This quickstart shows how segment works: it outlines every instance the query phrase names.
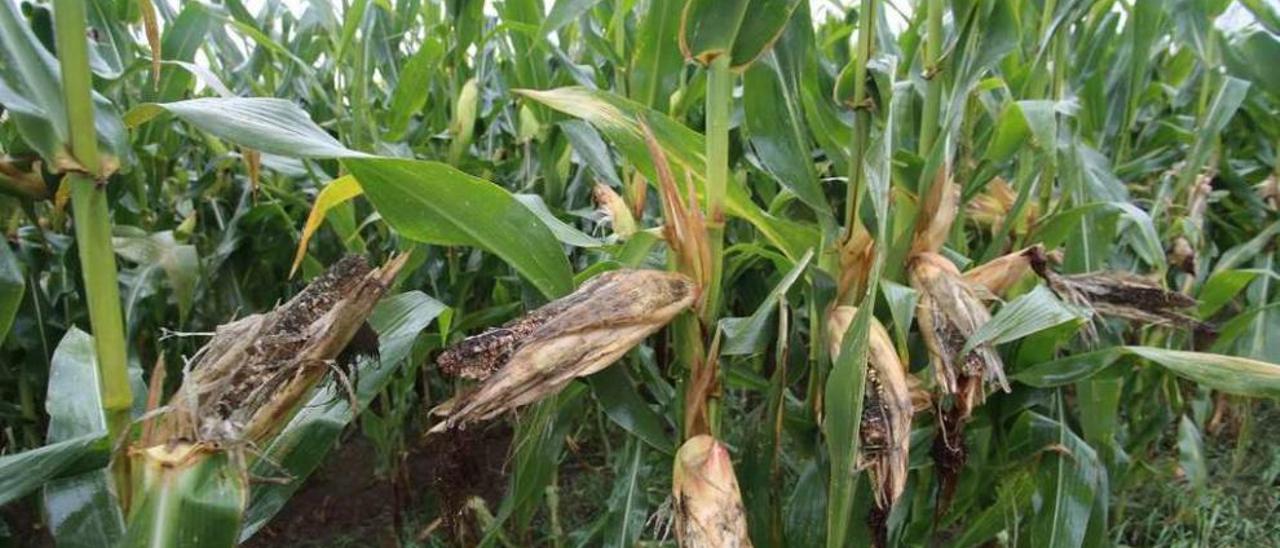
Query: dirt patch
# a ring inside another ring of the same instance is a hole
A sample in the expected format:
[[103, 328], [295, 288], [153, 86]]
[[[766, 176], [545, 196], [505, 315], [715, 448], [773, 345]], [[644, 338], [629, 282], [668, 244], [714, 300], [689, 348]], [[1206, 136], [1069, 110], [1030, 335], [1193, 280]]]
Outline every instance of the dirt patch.
[[[447, 501], [479, 495], [495, 508], [506, 491], [505, 465], [512, 432], [506, 424], [500, 421], [486, 428], [475, 427], [467, 431], [467, 443], [463, 446], [451, 446], [437, 437], [415, 447], [405, 458], [399, 489], [389, 478], [378, 478], [373, 474], [377, 457], [373, 447], [363, 436], [357, 436], [333, 452], [290, 500], [277, 516], [244, 545], [248, 547], [301, 546], [396, 546], [396, 508], [400, 506], [402, 535], [415, 536], [434, 521]], [[435, 529], [448, 537], [446, 526]]]

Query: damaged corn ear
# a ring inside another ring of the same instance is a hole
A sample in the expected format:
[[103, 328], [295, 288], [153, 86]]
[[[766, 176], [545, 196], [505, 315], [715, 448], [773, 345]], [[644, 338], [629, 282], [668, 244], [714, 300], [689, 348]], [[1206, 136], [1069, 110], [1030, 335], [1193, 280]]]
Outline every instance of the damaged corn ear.
[[1106, 271], [1072, 275], [1060, 275], [1045, 266], [1037, 271], [1055, 293], [1066, 302], [1106, 316], [1125, 319], [1147, 324], [1187, 328], [1205, 331], [1212, 331], [1209, 326], [1186, 314], [1185, 310], [1198, 305], [1197, 301], [1189, 296], [1163, 288], [1157, 281], [1127, 273]]
[[[877, 507], [884, 509], [890, 508], [902, 494], [907, 480], [911, 425], [915, 406], [907, 371], [899, 359], [887, 330], [873, 317], [868, 342], [869, 348], [865, 395], [861, 420], [859, 465], [870, 470]], [[857, 311], [855, 306], [837, 306], [829, 313], [827, 325], [827, 338], [830, 354], [833, 360], [839, 357], [844, 336]]]
[[218, 445], [234, 443], [263, 444], [286, 424], [304, 397], [335, 368], [335, 361], [364, 325], [365, 321], [409, 256], [404, 254], [373, 270], [362, 257], [353, 256], [342, 259], [290, 300], [269, 313], [252, 315], [218, 327], [213, 338], [190, 360], [189, 373], [166, 407], [153, 419], [154, 427], [142, 447], [184, 439]]
[[448, 418], [431, 430], [437, 432], [492, 418], [506, 411], [541, 400], [556, 393], [575, 378], [592, 374], [605, 368], [694, 303], [697, 291], [691, 279], [678, 273], [650, 270], [617, 270], [602, 274], [584, 283], [578, 290], [500, 328], [474, 336], [445, 351], [437, 361], [448, 372], [471, 368], [471, 378], [484, 378], [484, 383], [475, 391], [461, 395], [435, 409], [434, 413], [447, 414]]
[[911, 284], [919, 294], [917, 314], [921, 335], [928, 348], [937, 383], [945, 394], [957, 396], [965, 415], [984, 398], [982, 382], [967, 382], [974, 379], [997, 383], [1004, 391], [1009, 391], [1001, 360], [990, 343], [982, 344], [966, 353], [962, 352], [969, 338], [992, 317], [977, 293], [962, 277], [954, 265], [943, 257], [934, 253], [922, 253], [914, 256], [909, 263], [909, 275]]
[[683, 548], [751, 548], [741, 496], [728, 450], [711, 436], [705, 434], [692, 437], [682, 445], [675, 457], [672, 492], [674, 503], [677, 541]]
[[630, 238], [637, 230], [636, 222], [630, 210], [621, 196], [608, 186], [602, 183], [597, 183], [593, 188], [593, 196], [598, 206], [612, 225], [615, 235], [620, 239], [624, 240]]
[[1044, 248], [1040, 243], [1032, 246], [994, 259], [967, 271], [963, 275], [964, 281], [971, 286], [998, 296], [1004, 295], [1006, 291], [1033, 271], [1047, 260]]

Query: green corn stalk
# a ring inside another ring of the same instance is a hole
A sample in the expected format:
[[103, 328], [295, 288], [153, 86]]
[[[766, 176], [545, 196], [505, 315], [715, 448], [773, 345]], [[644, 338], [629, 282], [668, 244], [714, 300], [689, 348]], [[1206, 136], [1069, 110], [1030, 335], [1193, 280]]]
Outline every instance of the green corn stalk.
[[83, 171], [67, 173], [63, 183], [71, 185], [71, 202], [76, 218], [75, 229], [91, 324], [100, 370], [100, 388], [110, 439], [114, 440], [122, 434], [129, 423], [132, 395], [127, 376], [126, 349], [115, 258], [111, 240], [111, 224], [104, 178], [110, 174], [101, 172], [92, 100], [92, 74], [89, 69], [85, 3], [77, 0], [61, 0], [55, 3], [55, 26], [69, 127], [71, 154]]

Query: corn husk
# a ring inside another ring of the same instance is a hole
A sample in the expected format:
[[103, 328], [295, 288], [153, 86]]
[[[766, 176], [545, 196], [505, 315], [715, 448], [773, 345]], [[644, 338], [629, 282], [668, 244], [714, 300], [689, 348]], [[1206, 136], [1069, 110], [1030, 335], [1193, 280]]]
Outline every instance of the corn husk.
[[[876, 319], [872, 318], [869, 340], [867, 376], [860, 431], [859, 467], [864, 467], [870, 471], [877, 506], [882, 509], [889, 509], [903, 493], [907, 479], [911, 424], [915, 408], [908, 373], [899, 359], [887, 330]], [[828, 314], [827, 337], [830, 354], [833, 360], [839, 357], [844, 335], [858, 310], [855, 306], [837, 306]]]
[[1273, 210], [1280, 210], [1280, 178], [1273, 174], [1264, 180], [1256, 186], [1256, 193], [1259, 199]]
[[617, 237], [623, 240], [630, 238], [637, 230], [636, 222], [625, 202], [613, 189], [603, 183], [597, 183], [593, 188], [593, 196], [599, 208], [610, 222]]
[[839, 256], [840, 274], [837, 287], [837, 303], [844, 303], [854, 296], [864, 294], [871, 266], [874, 262], [875, 241], [866, 229], [860, 222], [855, 222], [850, 234], [839, 246]]
[[674, 501], [677, 540], [680, 546], [687, 548], [748, 548], [752, 546], [749, 536], [741, 497], [728, 450], [710, 435], [698, 435], [686, 441], [677, 452], [674, 463], [672, 492]]
[[960, 193], [960, 188], [949, 176], [949, 166], [942, 166], [938, 171], [928, 194], [924, 196], [919, 212], [911, 249], [912, 254], [929, 253], [938, 253], [944, 245], [958, 212]]
[[403, 255], [374, 270], [361, 257], [345, 257], [289, 301], [269, 313], [252, 315], [217, 328], [215, 335], [188, 363], [188, 373], [167, 406], [158, 411], [147, 429], [151, 437], [140, 442], [142, 447], [183, 439], [223, 446], [242, 443], [259, 445], [281, 429], [307, 394], [337, 367], [335, 361], [362, 329], [368, 329], [364, 322], [409, 256]]
[[969, 410], [982, 401], [984, 394], [982, 382], [965, 382], [974, 379], [997, 383], [1005, 392], [1010, 390], [1003, 371], [1002, 361], [991, 344], [983, 344], [962, 355], [962, 351], [967, 342], [991, 317], [979, 295], [962, 277], [953, 264], [942, 256], [932, 253], [919, 253], [908, 262], [910, 283], [918, 291], [917, 318], [922, 336], [928, 349], [937, 384], [945, 394], [957, 396], [966, 418]]
[[1004, 255], [967, 271], [963, 275], [964, 281], [974, 288], [982, 290], [994, 296], [1002, 296], [1018, 282], [1034, 271], [1033, 266], [1038, 263], [1042, 263], [1047, 260], [1043, 246], [1036, 244], [1025, 249]]
[[[995, 229], [1006, 225], [1006, 218], [1016, 201], [1017, 195], [1012, 188], [1003, 178], [995, 177], [985, 187], [982, 192], [975, 196], [965, 204], [966, 216], [977, 223]], [[1025, 206], [1024, 210], [1015, 223], [1007, 225], [1014, 233], [1022, 233], [1026, 231], [1029, 219], [1037, 219], [1039, 215], [1039, 208], [1037, 204], [1031, 203]]]
[[538, 401], [556, 393], [572, 380], [602, 370], [692, 305], [697, 293], [691, 280], [682, 274], [651, 270], [617, 270], [602, 274], [586, 282], [576, 291], [500, 328], [468, 339], [442, 354], [437, 363], [458, 370], [462, 364], [477, 360], [480, 364], [470, 376], [485, 379], [480, 388], [452, 399], [433, 411], [449, 417], [431, 430], [437, 432], [492, 418], [509, 410]]

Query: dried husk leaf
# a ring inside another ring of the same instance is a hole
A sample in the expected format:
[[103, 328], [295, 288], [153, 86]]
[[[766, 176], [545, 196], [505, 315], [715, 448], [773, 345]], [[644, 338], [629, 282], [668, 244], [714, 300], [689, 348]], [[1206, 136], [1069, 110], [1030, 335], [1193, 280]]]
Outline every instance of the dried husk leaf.
[[1043, 246], [1037, 244], [1018, 251], [1004, 255], [967, 271], [963, 275], [964, 281], [969, 284], [983, 289], [993, 295], [1002, 296], [1013, 286], [1027, 275], [1033, 272], [1033, 265], [1038, 262], [1042, 263], [1047, 260]]
[[692, 437], [682, 445], [675, 457], [672, 492], [674, 501], [677, 540], [680, 546], [687, 548], [748, 548], [752, 546], [749, 536], [741, 496], [728, 450], [711, 436], [705, 434]]
[[874, 262], [875, 241], [863, 225], [859, 222], [855, 222], [850, 234], [839, 247], [839, 253], [840, 275], [837, 288], [837, 302], [846, 303], [855, 296], [864, 294], [871, 267]]
[[[915, 408], [908, 373], [899, 359], [888, 332], [878, 320], [872, 318], [868, 341], [869, 346], [866, 390], [861, 421], [859, 466], [867, 468], [871, 473], [876, 503], [880, 509], [889, 509], [903, 493], [907, 479], [911, 424]], [[839, 357], [844, 336], [857, 311], [855, 306], [837, 306], [828, 314], [827, 337], [830, 354], [833, 360]]]
[[[508, 331], [526, 332], [503, 343], [511, 346], [508, 356], [477, 390], [464, 394], [437, 408], [434, 412], [448, 414], [448, 418], [431, 430], [436, 432], [491, 418], [509, 410], [538, 401], [556, 393], [572, 380], [602, 370], [692, 305], [697, 292], [692, 281], [682, 274], [653, 270], [617, 270], [602, 274], [586, 282], [576, 291], [504, 327]], [[500, 359], [508, 354], [472, 343], [470, 351], [466, 341], [441, 356], [446, 361], [465, 361], [470, 358]]]
[[922, 253], [914, 256], [909, 262], [909, 274], [911, 285], [918, 291], [917, 318], [922, 336], [928, 348], [937, 383], [944, 394], [957, 396], [959, 407], [965, 410], [964, 416], [984, 398], [982, 382], [965, 382], [967, 378], [997, 383], [1003, 390], [1009, 391], [1001, 360], [991, 343], [983, 344], [961, 356], [961, 352], [971, 336], [992, 317], [978, 294], [962, 277], [953, 264], [942, 256], [932, 253]]
[[[1006, 217], [1012, 209], [1017, 197], [1013, 189], [1003, 178], [995, 177], [985, 187], [982, 193], [975, 196], [965, 204], [966, 216], [981, 225], [996, 228], [1003, 226], [1006, 222]], [[1037, 204], [1031, 203], [1025, 206], [1024, 210], [1015, 223], [1008, 226], [1015, 233], [1022, 233], [1028, 228], [1027, 223], [1028, 219], [1035, 219], [1039, 217], [1039, 208]]]
[[337, 263], [295, 297], [271, 312], [249, 316], [217, 328], [214, 338], [188, 363], [189, 373], [160, 416], [156, 417], [153, 438], [142, 440], [143, 447], [180, 438], [215, 444], [239, 443], [260, 444], [280, 430], [304, 398], [334, 367], [334, 362], [362, 326], [409, 256], [401, 255], [379, 269], [371, 269], [362, 257], [347, 257]]
[[939, 169], [931, 186], [921, 205], [911, 249], [912, 254], [929, 253], [937, 253], [942, 249], [957, 215], [960, 196], [960, 187], [949, 177], [949, 166], [944, 166]]

